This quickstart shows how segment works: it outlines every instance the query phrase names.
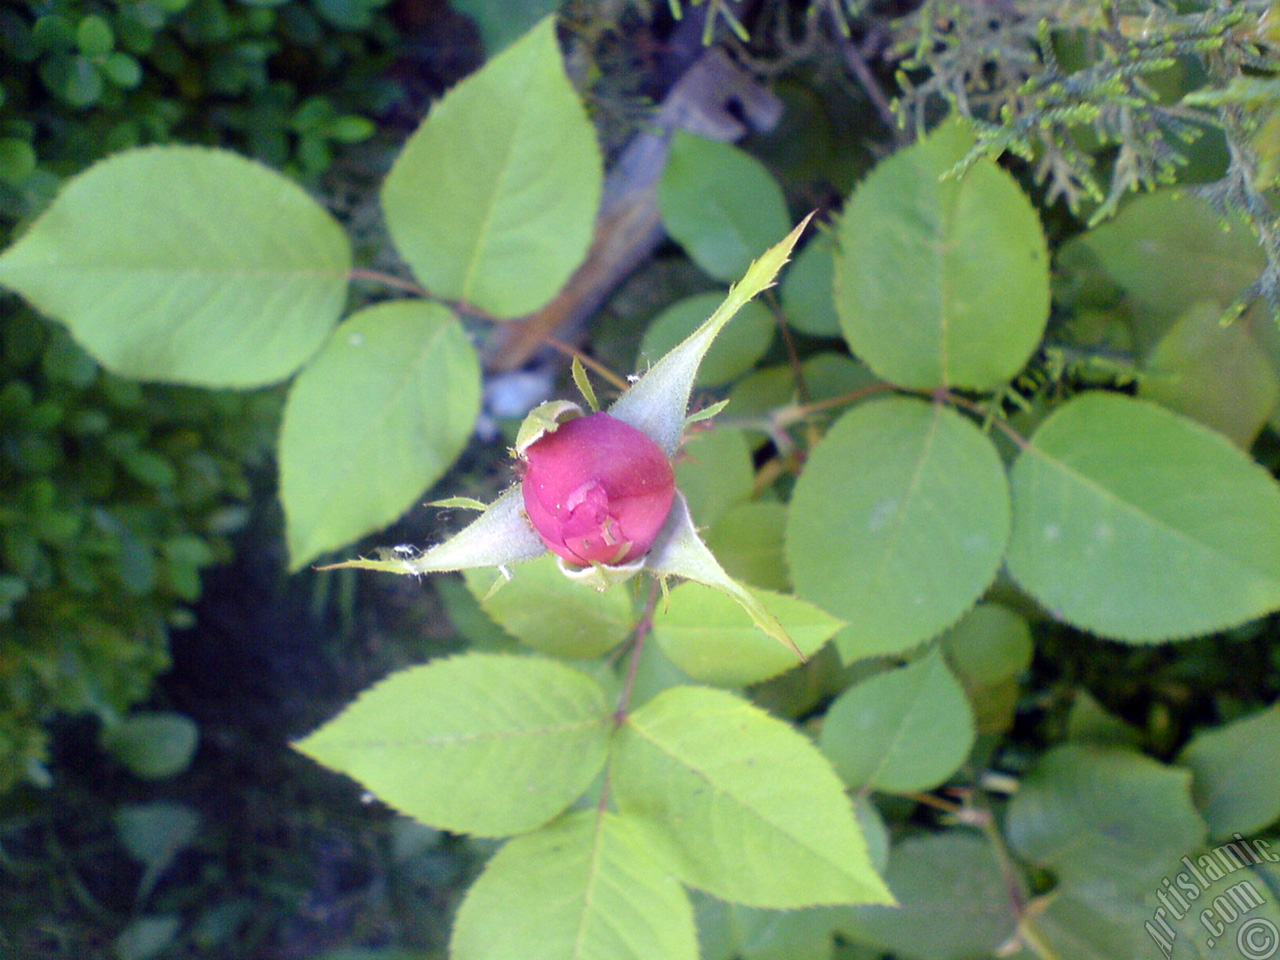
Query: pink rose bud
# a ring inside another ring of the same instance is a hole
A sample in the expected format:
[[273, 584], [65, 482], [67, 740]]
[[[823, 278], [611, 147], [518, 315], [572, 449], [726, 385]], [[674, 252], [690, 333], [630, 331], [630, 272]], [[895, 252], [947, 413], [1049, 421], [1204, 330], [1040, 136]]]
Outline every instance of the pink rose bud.
[[527, 462], [522, 486], [525, 511], [536, 531], [551, 550], [574, 565], [627, 563], [648, 552], [671, 510], [675, 492], [674, 474], [668, 458], [654, 440], [636, 428], [603, 412], [569, 420], [527, 446], [522, 455]]

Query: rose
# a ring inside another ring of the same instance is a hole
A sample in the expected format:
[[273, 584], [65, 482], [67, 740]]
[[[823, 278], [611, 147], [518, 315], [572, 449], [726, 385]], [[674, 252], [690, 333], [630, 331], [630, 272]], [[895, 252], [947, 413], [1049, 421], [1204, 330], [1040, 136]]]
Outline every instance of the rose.
[[521, 455], [525, 464], [522, 491], [526, 515], [547, 547], [565, 560], [578, 566], [625, 564], [647, 553], [670, 513], [676, 490], [673, 470], [667, 456], [654, 440], [638, 429], [604, 412], [569, 419], [524, 448]]
[[[739, 603], [759, 628], [804, 659], [800, 649], [758, 597], [723, 569], [698, 533], [684, 497], [676, 490], [670, 461], [688, 424], [713, 417], [725, 402], [689, 416], [688, 407], [699, 365], [720, 331], [744, 304], [772, 284], [808, 222], [808, 217], [783, 240], [754, 261], [720, 307], [688, 337], [648, 367], [605, 412], [582, 416], [580, 406], [568, 400], [549, 401], [532, 410], [518, 430], [514, 450], [523, 463], [523, 479], [486, 505], [462, 496], [434, 502], [436, 506], [479, 508], [483, 513], [455, 535], [413, 557], [389, 550], [379, 559], [358, 559], [335, 565], [417, 575], [495, 566], [509, 579], [508, 566], [535, 559], [549, 549], [558, 555], [563, 574], [602, 591], [644, 571], [663, 583], [676, 576], [719, 590]], [[575, 363], [574, 378], [590, 408], [598, 406], [581, 363]]]

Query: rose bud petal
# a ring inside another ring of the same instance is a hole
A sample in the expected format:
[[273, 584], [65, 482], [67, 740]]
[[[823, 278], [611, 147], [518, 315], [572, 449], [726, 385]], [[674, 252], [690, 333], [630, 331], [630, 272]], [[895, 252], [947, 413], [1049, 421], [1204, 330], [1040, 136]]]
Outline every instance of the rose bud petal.
[[626, 563], [647, 553], [670, 513], [675, 493], [674, 475], [670, 462], [656, 442], [636, 428], [603, 412], [569, 420], [530, 444], [522, 453], [526, 464], [522, 486], [526, 514], [547, 547], [567, 561], [577, 565]]

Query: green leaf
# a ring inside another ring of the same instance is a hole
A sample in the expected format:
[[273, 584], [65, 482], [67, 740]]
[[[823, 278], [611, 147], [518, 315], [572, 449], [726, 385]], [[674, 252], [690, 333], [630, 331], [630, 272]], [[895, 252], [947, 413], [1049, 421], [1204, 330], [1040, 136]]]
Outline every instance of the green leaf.
[[702, 960], [831, 960], [834, 932], [844, 912], [841, 908], [823, 907], [785, 911], [765, 910], [726, 903], [701, 894], [697, 899], [697, 922], [702, 950]]
[[961, 177], [945, 177], [973, 145], [974, 137], [959, 121], [944, 124], [927, 138], [880, 163], [851, 196], [840, 223], [835, 270], [835, 302], [844, 334], [852, 348], [880, 377], [899, 386], [916, 389], [959, 388], [987, 391], [1000, 387], [1021, 369], [1038, 345], [1049, 314], [1048, 250], [1036, 212], [1011, 177], [990, 160], [978, 160]]
[[1143, 732], [1106, 710], [1086, 689], [1080, 689], [1075, 692], [1067, 720], [1067, 740], [1101, 746], [1108, 746], [1140, 748], [1143, 740]]
[[676, 484], [688, 501], [691, 513], [700, 525], [711, 524], [733, 505], [749, 498], [753, 492], [754, 470], [749, 447], [742, 430], [713, 426], [706, 429], [694, 429], [687, 435], [674, 464]]
[[293, 384], [286, 406], [280, 438], [280, 492], [286, 514], [291, 566], [296, 568], [318, 556], [389, 524], [403, 514], [454, 461], [470, 436], [480, 401], [479, 361], [461, 326], [446, 308], [422, 301], [388, 301], [362, 310], [343, 323], [323, 350]]
[[855, 642], [843, 651], [847, 658], [902, 651], [938, 634], [961, 616], [994, 579], [1010, 529], [1007, 479], [993, 444], [970, 422], [946, 406], [895, 396], [861, 404], [842, 416], [813, 451], [794, 489], [787, 531], [787, 557], [797, 595], [848, 621]]
[[1076, 397], [1043, 422], [1012, 468], [1014, 526], [1007, 563], [1013, 578], [1058, 618], [1106, 637], [1133, 642], [1149, 642], [1212, 633], [1280, 608], [1280, 490], [1272, 478], [1221, 435], [1154, 405], [1115, 394], [1093, 393]]
[[230, 153], [193, 147], [166, 146], [129, 151], [111, 156], [68, 182], [50, 207], [0, 259], [0, 283], [15, 289], [45, 313], [66, 324], [77, 341], [111, 372], [138, 379], [221, 387], [254, 387], [287, 378], [320, 348], [343, 310], [351, 261], [349, 242], [334, 219], [292, 182], [265, 167]]
[[555, 11], [559, 5], [557, 0], [454, 0], [451, 7], [472, 18], [477, 24], [486, 52], [491, 56], [508, 46], [532, 27], [542, 17]]
[[697, 330], [660, 360], [610, 408], [609, 413], [647, 434], [669, 455], [674, 455], [683, 434], [689, 399], [701, 361], [724, 326], [752, 299], [771, 285], [788, 258], [797, 240], [808, 224], [812, 214], [802, 221], [782, 240], [771, 247], [748, 267], [740, 282], [732, 286], [724, 301]]
[[872, 863], [878, 872], [882, 873], [889, 860], [890, 842], [888, 828], [877, 806], [868, 794], [859, 794], [853, 797], [854, 813], [867, 844]]
[[1142, 363], [1138, 395], [1196, 420], [1229, 436], [1240, 448], [1248, 450], [1280, 401], [1280, 381], [1268, 358], [1250, 334], [1247, 322], [1239, 321], [1223, 326], [1221, 306], [1203, 301], [1194, 306], [1173, 325]]
[[115, 39], [110, 24], [105, 18], [96, 14], [90, 14], [83, 17], [79, 22], [76, 33], [76, 42], [81, 52], [90, 57], [101, 57], [113, 50]]
[[1018, 676], [1030, 666], [1033, 654], [1030, 628], [1025, 618], [1003, 606], [993, 603], [980, 603], [942, 636], [941, 642], [948, 661], [960, 678], [975, 685], [987, 685]]
[[643, 822], [649, 837], [665, 849], [672, 868], [686, 883], [730, 901], [759, 907], [790, 908], [842, 903], [893, 902], [870, 864], [865, 844], [840, 783], [815, 748], [798, 731], [731, 694], [706, 688], [684, 686], [668, 689], [628, 717], [613, 743], [612, 781], [620, 811]]
[[1030, 666], [1033, 650], [1029, 626], [1023, 617], [998, 604], [980, 603], [939, 639], [948, 662], [960, 682], [973, 712], [973, 722], [977, 734], [1006, 732], [1012, 728], [1020, 695], [1019, 681], [1022, 673]]
[[1067, 744], [1045, 753], [1014, 796], [1007, 812], [1006, 833], [1013, 848], [1025, 859], [1055, 871], [1061, 883], [1088, 883], [1091, 876], [1110, 876], [1118, 886], [1140, 893], [1156, 885], [1168, 862], [1204, 843], [1207, 828], [1191, 803], [1191, 775], [1188, 771], [1170, 768], [1130, 750]]
[[[697, 383], [704, 386], [714, 386], [734, 379], [752, 368], [765, 353], [773, 339], [776, 324], [769, 309], [756, 300], [744, 305], [735, 323], [720, 335], [704, 357], [696, 379]], [[659, 359], [695, 331], [715, 310], [723, 300], [723, 294], [714, 291], [684, 298], [669, 306], [650, 322], [646, 329], [640, 346], [638, 367], [644, 368], [646, 362]]]
[[1144, 919], [1145, 949], [1154, 956], [1153, 944], [1171, 960], [1221, 960], [1225, 957], [1243, 960], [1273, 960], [1280, 945], [1280, 904], [1276, 901], [1280, 885], [1280, 867], [1271, 859], [1276, 857], [1274, 843], [1262, 846], [1266, 841], [1247, 839], [1242, 842], [1228, 843], [1179, 863], [1183, 869], [1168, 874], [1172, 888], [1163, 899], [1174, 909], [1152, 905]]
[[975, 733], [971, 710], [962, 688], [948, 670], [941, 652], [936, 648], [923, 658], [902, 668], [872, 676], [845, 691], [832, 703], [823, 722], [819, 745], [845, 783], [855, 789], [902, 793], [923, 792], [944, 783], [962, 765], [973, 745]]
[[834, 260], [835, 246], [830, 234], [822, 233], [811, 241], [797, 256], [782, 282], [779, 290], [783, 314], [789, 324], [804, 333], [818, 337], [838, 337], [842, 334], [834, 302]]
[[[795, 654], [762, 633], [733, 597], [698, 583], [685, 583], [672, 590], [666, 603], [660, 604], [653, 617], [653, 635], [669, 659], [691, 679], [720, 686], [737, 687], [757, 683], [798, 665]], [[842, 623], [808, 603], [791, 596], [758, 589], [751, 591], [766, 609], [775, 616], [805, 656], [811, 656], [828, 641]]]
[[791, 585], [783, 551], [787, 510], [785, 506], [777, 502], [755, 501], [735, 505], [720, 515], [707, 531], [706, 543], [728, 574], [753, 586], [785, 592]]
[[1138, 326], [1141, 333], [1182, 315], [1198, 302], [1209, 299], [1225, 310], [1257, 277], [1266, 260], [1252, 232], [1242, 221], [1228, 223], [1203, 200], [1177, 190], [1163, 190], [1134, 197], [1113, 219], [1085, 233], [1069, 245], [1082, 247], [1128, 293], [1142, 313], [1151, 315], [1152, 321]]
[[528, 645], [546, 654], [562, 657], [589, 658], [599, 656], [621, 643], [630, 635], [638, 618], [628, 589], [619, 586], [600, 592], [564, 576], [554, 556], [549, 554], [521, 565], [514, 571], [511, 581], [487, 599], [483, 599], [491, 586], [492, 575], [474, 571], [466, 573], [467, 584], [487, 614], [509, 633]]
[[383, 185], [382, 204], [394, 244], [421, 283], [437, 296], [461, 301], [502, 320], [542, 308], [560, 289], [588, 251], [602, 189], [602, 161], [591, 124], [563, 69], [552, 17], [547, 17], [525, 36], [446, 94], [405, 146]]
[[104, 727], [100, 738], [103, 748], [142, 779], [160, 779], [176, 775], [189, 766], [197, 747], [199, 736], [197, 724], [184, 714], [164, 711], [149, 712], [136, 711], [115, 724]]
[[173, 863], [178, 854], [193, 843], [201, 822], [201, 816], [187, 805], [158, 801], [120, 807], [115, 813], [115, 825], [120, 841], [130, 856], [144, 866], [145, 871], [139, 883], [137, 898], [139, 902], [145, 901], [158, 880]]
[[695, 960], [698, 954], [692, 909], [686, 895], [648, 846], [646, 838], [627, 817], [595, 810], [574, 812], [530, 834], [509, 841], [489, 862], [459, 908], [449, 951], [452, 960]]
[[12, 185], [20, 184], [35, 172], [38, 160], [35, 150], [28, 140], [15, 137], [0, 137], [0, 179]]
[[1117, 890], [1108, 877], [1095, 875], [1087, 884], [1077, 883], [1059, 887], [1029, 903], [1020, 926], [1034, 942], [1043, 946], [1043, 953], [1032, 953], [1029, 949], [1014, 955], [1017, 960], [1038, 960], [1044, 953], [1073, 960], [1114, 960], [1119, 957], [1135, 959], [1160, 956], [1144, 924], [1151, 921], [1156, 910], [1160, 909], [1153, 890], [1143, 891]]
[[158, 955], [174, 942], [182, 928], [182, 918], [175, 915], [142, 915], [128, 923], [116, 938], [112, 949], [115, 960], [147, 960]]
[[763, 164], [735, 146], [676, 130], [672, 137], [667, 164], [658, 187], [658, 203], [664, 226], [700, 268], [715, 279], [733, 281], [787, 229], [789, 218], [781, 189]]
[[1219, 728], [1198, 733], [1179, 755], [1178, 763], [1189, 768], [1193, 775], [1193, 799], [1209, 825], [1211, 836], [1225, 838], [1233, 833], [1250, 834], [1259, 831], [1280, 819], [1280, 703]]
[[853, 940], [881, 947], [906, 960], [969, 960], [996, 955], [996, 949], [1014, 933], [1015, 916], [1011, 893], [1002, 877], [996, 852], [979, 836], [955, 832], [910, 838], [894, 847], [885, 879], [901, 906], [896, 908], [873, 906], [857, 908], [845, 932]]
[[556, 816], [585, 791], [604, 766], [613, 713], [599, 684], [577, 671], [553, 661], [503, 655], [473, 654], [436, 661], [396, 673], [365, 691], [338, 716], [294, 746], [302, 752], [330, 768], [353, 777], [388, 804], [426, 824], [443, 829], [486, 836], [503, 836], [531, 830]]

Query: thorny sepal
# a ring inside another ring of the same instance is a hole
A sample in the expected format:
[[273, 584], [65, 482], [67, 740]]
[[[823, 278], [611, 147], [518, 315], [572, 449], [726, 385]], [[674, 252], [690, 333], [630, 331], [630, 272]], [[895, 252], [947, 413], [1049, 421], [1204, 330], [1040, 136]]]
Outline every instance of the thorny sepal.
[[517, 484], [502, 494], [473, 522], [451, 538], [429, 549], [416, 558], [372, 560], [358, 559], [327, 566], [319, 569], [350, 568], [366, 569], [403, 574], [423, 574], [483, 567], [497, 567], [533, 559], [548, 550], [524, 514], [521, 488]]
[[751, 264], [740, 282], [732, 286], [724, 302], [698, 329], [654, 364], [649, 371], [608, 409], [610, 414], [647, 434], [671, 457], [675, 454], [685, 427], [685, 419], [691, 393], [700, 363], [720, 331], [746, 303], [773, 284], [778, 272], [788, 260], [795, 243], [812, 218], [811, 213], [786, 237]]
[[678, 492], [666, 524], [644, 562], [645, 569], [659, 578], [675, 576], [694, 581], [722, 592], [734, 599], [750, 617], [758, 628], [790, 649], [803, 661], [807, 659], [780, 623], [751, 592], [727, 574], [698, 534], [683, 494]]

